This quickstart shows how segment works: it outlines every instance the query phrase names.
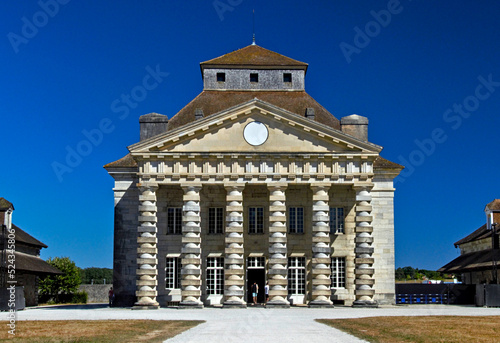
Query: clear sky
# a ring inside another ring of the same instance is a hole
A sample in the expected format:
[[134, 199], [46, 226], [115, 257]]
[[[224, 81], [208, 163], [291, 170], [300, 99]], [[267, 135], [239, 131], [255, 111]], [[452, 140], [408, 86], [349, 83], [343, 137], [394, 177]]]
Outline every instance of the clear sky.
[[[407, 166], [396, 184], [395, 213], [396, 267], [411, 266], [424, 269], [437, 269], [459, 255], [452, 244], [485, 223], [484, 205], [500, 196], [498, 177], [500, 161], [498, 150], [500, 95], [500, 2], [496, 1], [282, 1], [239, 0], [195, 1], [96, 1], [42, 0], [0, 2], [0, 96], [2, 164], [0, 175], [0, 195], [15, 204], [13, 222], [48, 245], [41, 257], [68, 256], [80, 267], [111, 267], [113, 232], [113, 180], [103, 168], [104, 164], [117, 160], [127, 153], [126, 147], [139, 139], [139, 115], [153, 112], [172, 116], [203, 90], [199, 63], [249, 45], [252, 38], [252, 9], [255, 9], [255, 31], [258, 45], [309, 64], [305, 90], [337, 118], [352, 114], [366, 115], [370, 119], [369, 140], [384, 147], [382, 157]], [[157, 83], [147, 91], [141, 91], [144, 76], [155, 72]]]

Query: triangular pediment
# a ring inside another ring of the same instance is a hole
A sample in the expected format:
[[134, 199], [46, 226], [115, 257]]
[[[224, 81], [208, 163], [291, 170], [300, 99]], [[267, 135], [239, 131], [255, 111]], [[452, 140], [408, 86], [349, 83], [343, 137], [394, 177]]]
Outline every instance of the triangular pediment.
[[339, 131], [257, 99], [252, 100], [226, 110], [148, 139], [128, 147], [132, 154], [163, 153], [265, 153], [321, 154], [331, 153], [362, 154], [378, 154], [382, 148], [374, 144], [363, 141]]

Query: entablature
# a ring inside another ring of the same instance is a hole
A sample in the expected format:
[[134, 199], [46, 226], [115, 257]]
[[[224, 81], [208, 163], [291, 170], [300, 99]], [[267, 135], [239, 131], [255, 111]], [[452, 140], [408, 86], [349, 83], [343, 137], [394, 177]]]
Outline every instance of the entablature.
[[373, 164], [376, 155], [300, 154], [285, 155], [281, 154], [184, 154], [166, 155], [156, 154], [137, 156], [139, 178], [146, 180], [156, 180], [160, 182], [188, 181], [213, 182], [226, 180], [244, 182], [307, 182], [311, 181], [318, 182], [333, 182], [338, 183], [371, 181], [374, 175]]

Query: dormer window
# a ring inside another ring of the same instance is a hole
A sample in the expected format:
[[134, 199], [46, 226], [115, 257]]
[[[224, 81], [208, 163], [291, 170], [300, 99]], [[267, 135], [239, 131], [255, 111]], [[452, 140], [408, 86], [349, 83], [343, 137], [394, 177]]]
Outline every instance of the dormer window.
[[225, 73], [221, 72], [217, 73], [217, 82], [225, 82], [225, 77], [226, 77]]
[[258, 74], [256, 73], [251, 73], [250, 76], [250, 82], [253, 83], [257, 83], [258, 81]]
[[292, 81], [292, 74], [290, 73], [284, 73], [283, 76], [283, 82], [287, 83], [291, 83]]

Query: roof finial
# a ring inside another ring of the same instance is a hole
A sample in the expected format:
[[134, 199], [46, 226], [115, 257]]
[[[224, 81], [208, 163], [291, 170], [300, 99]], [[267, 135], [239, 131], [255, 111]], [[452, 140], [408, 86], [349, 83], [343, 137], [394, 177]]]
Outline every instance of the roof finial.
[[256, 45], [255, 36], [255, 11], [253, 8], [253, 40], [252, 45]]

